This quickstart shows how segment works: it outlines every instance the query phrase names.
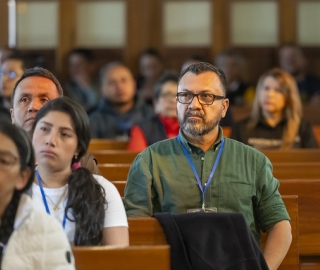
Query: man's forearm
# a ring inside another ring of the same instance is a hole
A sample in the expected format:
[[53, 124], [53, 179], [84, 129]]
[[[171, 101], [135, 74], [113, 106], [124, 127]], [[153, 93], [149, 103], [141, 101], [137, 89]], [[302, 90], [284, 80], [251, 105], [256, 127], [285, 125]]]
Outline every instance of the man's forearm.
[[265, 248], [263, 253], [266, 261], [270, 270], [277, 270], [280, 265], [282, 261], [286, 255], [291, 244], [292, 239], [291, 228], [289, 221], [285, 220], [279, 222], [269, 229], [267, 233], [268, 235]]

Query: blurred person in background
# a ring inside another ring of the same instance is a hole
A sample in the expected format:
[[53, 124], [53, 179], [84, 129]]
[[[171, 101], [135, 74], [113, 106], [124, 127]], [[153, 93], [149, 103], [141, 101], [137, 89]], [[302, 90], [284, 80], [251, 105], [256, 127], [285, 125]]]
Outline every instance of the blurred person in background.
[[307, 73], [307, 60], [301, 48], [297, 44], [291, 43], [286, 43], [281, 46], [279, 50], [279, 63], [280, 67], [292, 75], [296, 81], [300, 94], [303, 105], [312, 101], [316, 94], [320, 94], [320, 78], [313, 74]]
[[[34, 67], [25, 71], [15, 85], [11, 99], [11, 123], [22, 128], [29, 134], [30, 138], [32, 137], [33, 127], [36, 115], [41, 108], [49, 101], [63, 96], [63, 90], [59, 82], [53, 74], [49, 70], [38, 67]], [[81, 164], [93, 173], [96, 174], [101, 174], [98, 168], [96, 159], [90, 154], [86, 153], [81, 160]]]
[[195, 56], [191, 56], [185, 59], [181, 66], [181, 72], [191, 65], [194, 64], [201, 62], [204, 62], [204, 60], [201, 56], [193, 55]]
[[242, 77], [242, 74], [244, 66], [244, 59], [241, 54], [233, 50], [227, 50], [218, 54], [215, 59], [215, 63], [218, 68], [222, 69], [225, 74], [227, 81], [227, 95], [226, 95], [230, 102], [230, 106], [240, 106], [251, 105], [254, 98], [255, 92], [254, 88], [250, 87], [247, 83], [245, 83]]
[[312, 126], [302, 116], [302, 107], [297, 85], [293, 77], [288, 73], [280, 69], [276, 68], [268, 71], [260, 77], [257, 86], [257, 92], [254, 101], [250, 117], [235, 124], [232, 128], [231, 138], [239, 141], [259, 149], [279, 149], [302, 148], [318, 148], [317, 142], [313, 133]]
[[70, 77], [69, 81], [65, 84], [65, 95], [68, 96], [79, 103], [84, 107], [87, 112], [92, 109], [97, 105], [99, 96], [99, 86], [97, 78], [96, 79], [94, 75], [95, 69], [95, 60], [93, 52], [88, 49], [78, 48], [71, 51], [68, 58], [69, 64], [69, 73]]
[[16, 54], [16, 50], [12, 48], [10, 48], [7, 46], [2, 46], [0, 49], [0, 64], [1, 66], [3, 62], [10, 56]]
[[15, 85], [22, 75], [25, 69], [25, 64], [24, 59], [17, 55], [11, 55], [1, 64], [0, 69], [0, 111], [3, 112], [3, 115], [10, 120], [11, 98], [12, 93]]
[[132, 127], [130, 135], [130, 139], [128, 147], [128, 150], [137, 151], [142, 151], [148, 146], [158, 141], [177, 136], [179, 132], [179, 124], [177, 119], [176, 106], [176, 97], [178, 82], [178, 78], [175, 74], [167, 73], [162, 76], [155, 85], [154, 89], [153, 100], [154, 108], [156, 114], [151, 118], [149, 120], [143, 121]]
[[136, 83], [130, 70], [123, 64], [119, 62], [111, 62], [103, 67], [101, 70], [101, 95], [102, 97], [96, 109], [89, 114], [92, 138], [104, 138], [125, 140], [129, 139], [130, 130], [133, 125], [154, 115], [153, 107], [145, 104], [143, 100], [136, 92]]
[[137, 79], [137, 88], [140, 96], [142, 96], [146, 103], [152, 105], [153, 99], [153, 89], [155, 84], [160, 77], [163, 73], [165, 69], [162, 56], [156, 49], [151, 48], [144, 50], [141, 54], [139, 58], [139, 64], [140, 74]]

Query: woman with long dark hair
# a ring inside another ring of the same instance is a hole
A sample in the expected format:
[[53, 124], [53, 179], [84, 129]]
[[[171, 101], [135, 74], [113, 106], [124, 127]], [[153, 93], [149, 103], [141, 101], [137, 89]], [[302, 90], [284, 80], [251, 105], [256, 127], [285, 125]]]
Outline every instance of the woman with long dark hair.
[[81, 167], [79, 161], [86, 152], [90, 141], [89, 121], [86, 112], [79, 104], [68, 98], [62, 97], [49, 102], [38, 111], [34, 124], [33, 144], [38, 165], [36, 169], [36, 177], [32, 189], [34, 201], [38, 208], [57, 218], [72, 244], [79, 246], [98, 245], [128, 245], [128, 224], [122, 200], [117, 190], [113, 184], [101, 176], [94, 175], [86, 169]]
[[35, 166], [33, 149], [26, 133], [21, 129], [11, 124], [9, 121], [1, 119], [0, 122], [0, 222], [0, 259], [1, 269], [74, 269], [74, 263], [71, 251], [70, 245], [60, 225], [54, 218], [49, 216], [41, 211], [35, 209], [31, 197], [25, 193], [32, 185], [34, 178], [34, 172]]

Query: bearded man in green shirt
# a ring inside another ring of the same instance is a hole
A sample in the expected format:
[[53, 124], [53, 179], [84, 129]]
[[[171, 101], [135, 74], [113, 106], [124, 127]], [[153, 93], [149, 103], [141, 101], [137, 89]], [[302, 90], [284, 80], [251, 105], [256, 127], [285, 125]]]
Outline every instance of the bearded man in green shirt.
[[279, 181], [273, 177], [271, 163], [263, 154], [256, 150], [239, 142], [224, 137], [219, 122], [225, 115], [230, 102], [226, 98], [226, 81], [225, 76], [221, 70], [208, 63], [201, 62], [190, 66], [182, 72], [178, 85], [177, 102], [177, 112], [180, 125], [180, 131], [177, 137], [155, 143], [139, 154], [132, 164], [128, 176], [124, 201], [128, 217], [137, 217], [150, 216], [158, 212], [168, 212], [176, 214], [198, 211], [213, 212], [239, 212], [244, 215], [246, 222], [258, 243], [260, 243], [260, 230], [267, 232], [268, 236], [264, 252], [264, 256], [270, 269], [277, 269], [288, 251], [292, 239], [288, 213], [278, 191]]

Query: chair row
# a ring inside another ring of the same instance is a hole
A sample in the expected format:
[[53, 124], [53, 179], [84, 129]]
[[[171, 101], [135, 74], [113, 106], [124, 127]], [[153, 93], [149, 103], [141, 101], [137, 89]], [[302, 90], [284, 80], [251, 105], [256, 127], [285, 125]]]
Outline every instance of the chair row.
[[[273, 164], [273, 175], [278, 179], [320, 179], [320, 162], [277, 162]], [[126, 180], [131, 164], [129, 163], [107, 163], [103, 164], [97, 164], [100, 170], [102, 175], [106, 178], [111, 181], [122, 181]]]
[[[293, 149], [291, 150], [282, 151], [278, 150], [261, 150], [261, 152], [267, 156], [272, 163], [285, 162], [320, 162], [320, 150], [316, 149]], [[139, 152], [124, 150], [95, 150], [90, 152], [93, 154], [97, 160], [99, 164], [110, 163], [127, 163], [131, 164], [136, 157], [139, 153]]]
[[[89, 146], [88, 150], [91, 154], [93, 151], [100, 150], [126, 150], [128, 145], [128, 141], [112, 139], [92, 139]], [[320, 145], [320, 126], [313, 126], [313, 130], [317, 140], [319, 147]], [[231, 133], [231, 128], [229, 127], [223, 127], [224, 136], [229, 137], [230, 137]]]
[[[165, 270], [170, 269], [170, 250], [164, 233], [162, 228], [156, 218], [128, 218], [129, 225], [130, 247], [73, 247], [73, 252], [76, 264], [76, 269], [81, 270], [97, 270], [104, 269], [123, 270], [132, 269], [143, 270], [147, 269], [160, 270]], [[299, 270], [299, 255], [298, 222], [298, 200], [297, 196], [284, 196], [283, 199], [290, 214], [293, 238], [291, 246], [287, 255], [279, 269], [282, 270]], [[265, 240], [265, 236], [262, 240], [262, 247], [264, 246]]]
[[147, 270], [151, 269], [156, 270], [170, 270], [170, 247], [167, 245], [155, 245], [153, 246], [141, 246], [119, 247], [106, 247], [108, 246], [100, 247], [73, 247], [72, 249], [74, 256], [77, 270], [102, 270], [106, 269], [119, 270]]
[[[155, 218], [150, 217], [148, 218], [128, 218], [129, 225], [129, 229], [130, 245], [162, 245], [167, 243], [166, 238], [161, 226]], [[288, 253], [286, 257], [278, 270], [299, 270], [299, 252], [298, 225], [298, 196], [282, 196], [291, 217], [291, 222], [293, 239]], [[266, 237], [263, 237], [261, 246], [264, 247]]]
[[[315, 266], [318, 260], [318, 266], [320, 270], [320, 213], [319, 209], [320, 201], [320, 179], [280, 179], [280, 186], [279, 190], [282, 195], [298, 195], [299, 199], [299, 237], [300, 249], [299, 253], [305, 263], [309, 263]], [[122, 197], [124, 194], [124, 189], [127, 181], [113, 181], [113, 183], [117, 188]], [[160, 236], [155, 234], [154, 237], [158, 237]]]

